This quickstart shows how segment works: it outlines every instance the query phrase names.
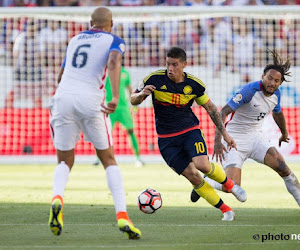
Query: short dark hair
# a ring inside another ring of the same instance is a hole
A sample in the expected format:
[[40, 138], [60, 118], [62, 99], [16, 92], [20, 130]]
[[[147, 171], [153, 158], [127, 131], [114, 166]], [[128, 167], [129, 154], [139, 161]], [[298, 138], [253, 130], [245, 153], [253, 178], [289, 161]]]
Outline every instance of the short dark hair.
[[283, 61], [275, 49], [271, 50], [268, 49], [268, 51], [272, 54], [273, 58], [273, 64], [270, 64], [266, 65], [263, 71], [265, 75], [270, 69], [273, 69], [281, 73], [281, 82], [285, 81], [289, 82], [285, 79], [285, 76], [291, 76], [291, 72], [289, 72], [289, 71], [291, 64], [289, 57], [287, 58], [286, 62]]
[[187, 59], [186, 53], [185, 52], [182, 48], [176, 47], [172, 47], [167, 53], [167, 57], [174, 58], [178, 59], [179, 58], [181, 62], [185, 62]]

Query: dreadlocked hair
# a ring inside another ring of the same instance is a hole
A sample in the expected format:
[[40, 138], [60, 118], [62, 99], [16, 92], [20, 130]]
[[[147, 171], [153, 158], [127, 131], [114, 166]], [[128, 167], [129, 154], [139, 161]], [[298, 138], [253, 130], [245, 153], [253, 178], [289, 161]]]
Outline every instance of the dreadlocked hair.
[[288, 82], [285, 78], [285, 76], [291, 76], [291, 72], [289, 72], [289, 71], [291, 64], [289, 56], [286, 61], [286, 62], [283, 61], [275, 49], [271, 50], [268, 49], [268, 53], [269, 51], [272, 55], [273, 59], [273, 64], [270, 64], [266, 65], [263, 72], [264, 72], [265, 75], [270, 69], [273, 69], [281, 73], [281, 79], [282, 83], [284, 81]]

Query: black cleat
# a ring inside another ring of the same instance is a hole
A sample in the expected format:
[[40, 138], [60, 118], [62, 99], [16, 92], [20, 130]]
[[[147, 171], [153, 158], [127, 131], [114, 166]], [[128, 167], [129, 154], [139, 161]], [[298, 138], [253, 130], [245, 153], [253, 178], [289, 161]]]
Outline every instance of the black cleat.
[[198, 201], [199, 200], [201, 196], [193, 189], [191, 193], [191, 197], [190, 197], [192, 202], [194, 202], [194, 203]]

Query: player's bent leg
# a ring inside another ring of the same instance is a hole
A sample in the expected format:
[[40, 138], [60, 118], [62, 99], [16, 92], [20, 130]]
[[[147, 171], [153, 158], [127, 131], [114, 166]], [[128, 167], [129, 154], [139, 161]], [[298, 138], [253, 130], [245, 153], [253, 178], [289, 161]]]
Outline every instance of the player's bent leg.
[[[244, 202], [246, 201], [247, 197], [245, 190], [238, 185], [234, 183], [231, 179], [227, 177], [223, 169], [219, 164], [210, 162], [210, 169], [206, 174], [205, 172], [206, 177], [205, 179], [210, 185], [219, 190], [224, 190], [228, 192], [233, 194], [239, 201]], [[236, 168], [237, 172], [241, 169]]]
[[295, 175], [286, 164], [282, 155], [278, 152], [276, 148], [272, 147], [270, 148], [269, 148], [266, 154], [264, 159], [264, 163], [278, 173], [282, 178], [283, 179], [287, 189], [289, 193], [293, 196], [297, 203], [300, 208], [300, 184], [296, 176]]
[[235, 167], [235, 165], [230, 165], [225, 168], [225, 172], [226, 176], [230, 179], [236, 184], [240, 186], [241, 186], [241, 168]]
[[195, 167], [193, 163], [190, 163], [186, 169], [182, 172], [182, 175], [186, 177], [193, 185], [194, 186], [194, 190], [197, 194], [205, 199], [208, 203], [217, 208], [220, 209], [223, 214], [229, 211], [232, 211], [232, 209], [224, 203], [216, 192], [202, 177], [199, 172]]
[[247, 199], [247, 195], [244, 189], [240, 186], [241, 180], [241, 169], [237, 167], [231, 166], [227, 166], [227, 167], [225, 170], [226, 176], [233, 181], [234, 185], [230, 191], [236, 198], [238, 200], [241, 202], [245, 202]]
[[49, 222], [48, 223], [49, 227], [53, 234], [58, 236], [59, 235], [61, 234], [63, 227], [63, 201], [62, 197], [58, 195], [54, 197], [50, 208]]

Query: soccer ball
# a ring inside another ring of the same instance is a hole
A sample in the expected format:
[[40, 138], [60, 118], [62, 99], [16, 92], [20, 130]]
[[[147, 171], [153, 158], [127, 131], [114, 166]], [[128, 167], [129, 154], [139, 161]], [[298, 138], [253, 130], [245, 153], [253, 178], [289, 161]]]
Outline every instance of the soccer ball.
[[145, 213], [147, 214], [151, 214], [157, 211], [162, 205], [162, 200], [161, 195], [158, 191], [154, 189], [149, 188], [144, 190], [138, 196], [137, 204], [140, 210]]

